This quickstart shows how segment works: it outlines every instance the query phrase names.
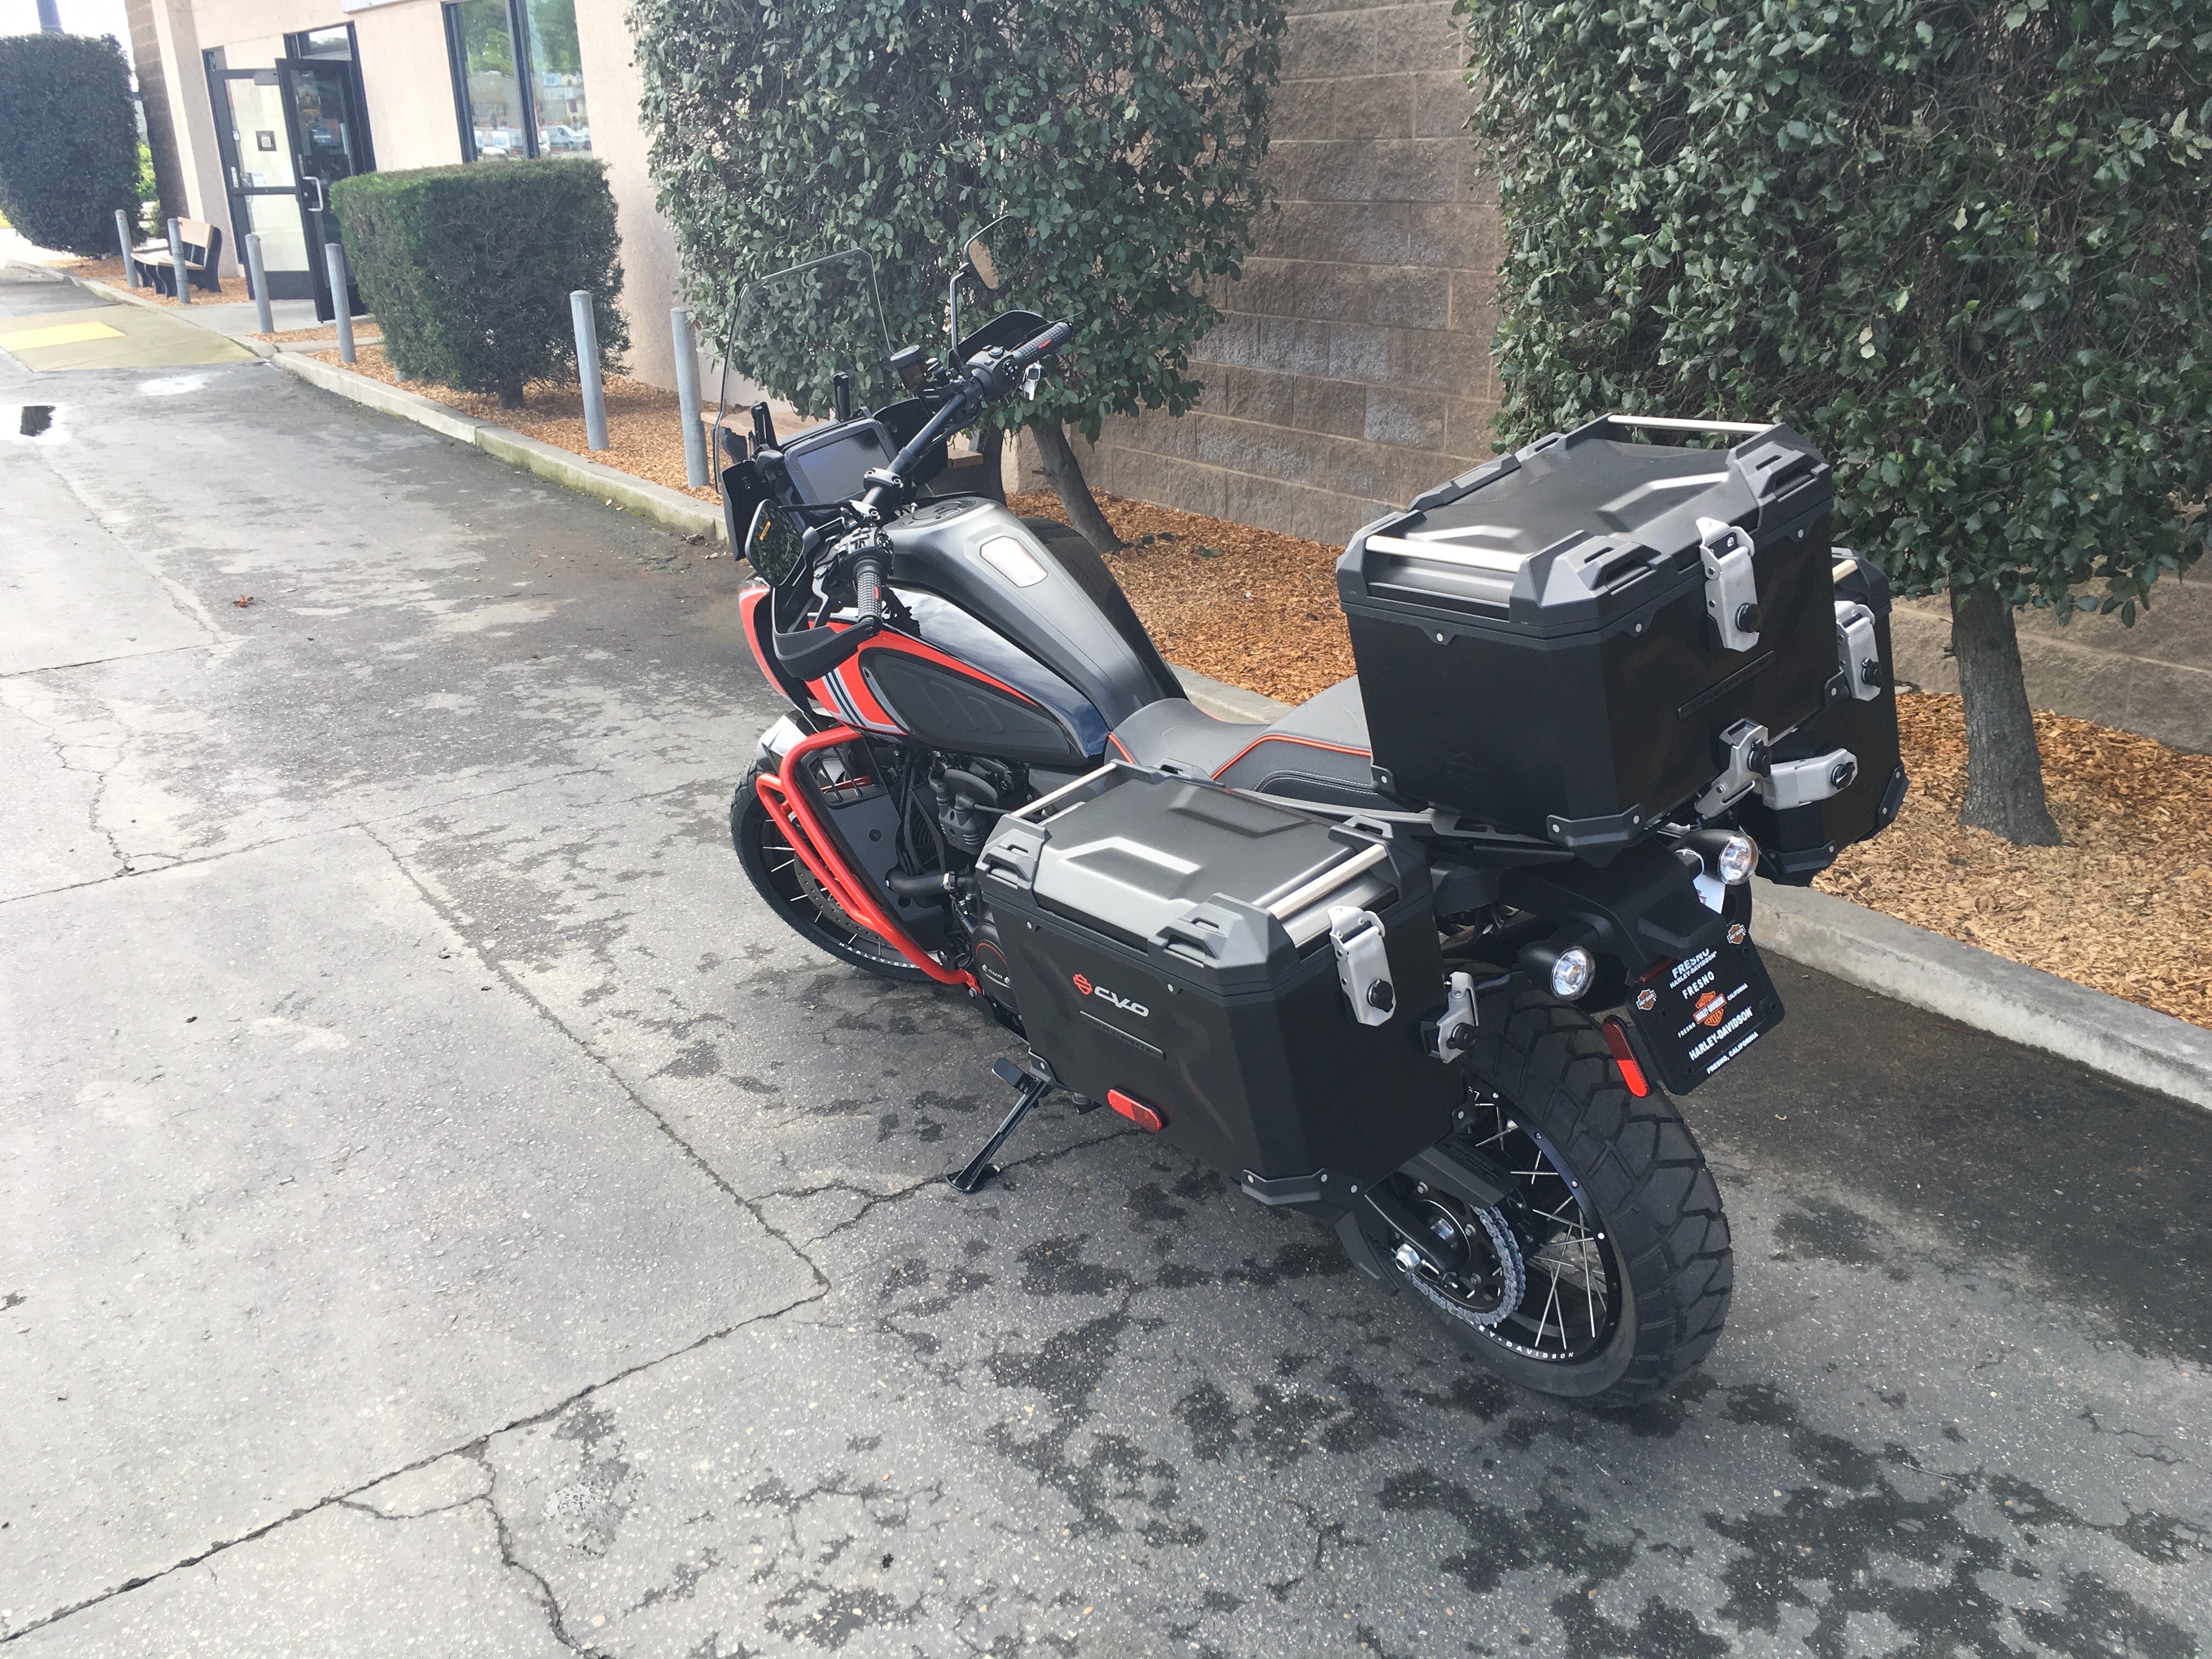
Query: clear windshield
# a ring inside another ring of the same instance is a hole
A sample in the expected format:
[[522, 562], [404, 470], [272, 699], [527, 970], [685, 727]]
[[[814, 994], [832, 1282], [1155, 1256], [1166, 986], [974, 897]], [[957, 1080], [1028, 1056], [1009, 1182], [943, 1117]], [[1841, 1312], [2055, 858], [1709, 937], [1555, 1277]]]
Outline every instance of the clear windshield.
[[897, 396], [886, 362], [891, 352], [873, 261], [860, 249], [848, 250], [802, 263], [742, 286], [735, 297], [725, 353], [721, 405], [727, 410], [733, 397], [750, 402], [740, 380], [793, 406], [803, 417], [823, 418], [831, 414], [833, 377], [840, 372], [851, 375], [855, 408], [872, 406]]

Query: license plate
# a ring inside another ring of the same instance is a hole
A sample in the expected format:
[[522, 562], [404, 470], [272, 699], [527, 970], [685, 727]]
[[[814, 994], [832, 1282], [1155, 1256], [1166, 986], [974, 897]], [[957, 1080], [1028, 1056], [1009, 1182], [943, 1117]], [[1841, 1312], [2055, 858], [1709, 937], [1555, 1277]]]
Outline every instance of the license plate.
[[[1782, 1020], [1784, 1008], [1754, 945], [1723, 945], [1666, 965], [1634, 989], [1629, 1000], [1638, 1032], [1668, 1092], [1680, 1095], [1693, 1089], [1745, 1051]], [[1652, 1006], [1641, 1006], [1649, 992]]]

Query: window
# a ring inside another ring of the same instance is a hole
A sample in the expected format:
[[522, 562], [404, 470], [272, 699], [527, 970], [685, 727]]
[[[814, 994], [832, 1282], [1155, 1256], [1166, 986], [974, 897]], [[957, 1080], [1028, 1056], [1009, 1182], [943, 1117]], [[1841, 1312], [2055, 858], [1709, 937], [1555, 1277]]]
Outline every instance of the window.
[[471, 161], [590, 153], [590, 128], [573, 0], [449, 0], [444, 10], [464, 157]]

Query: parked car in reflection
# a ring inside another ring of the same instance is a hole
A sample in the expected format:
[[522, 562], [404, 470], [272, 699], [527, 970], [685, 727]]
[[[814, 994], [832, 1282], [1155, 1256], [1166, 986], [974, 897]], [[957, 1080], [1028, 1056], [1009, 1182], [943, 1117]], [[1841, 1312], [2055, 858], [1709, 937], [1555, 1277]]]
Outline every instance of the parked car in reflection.
[[591, 149], [589, 126], [556, 124], [545, 128], [543, 134], [543, 149], [548, 152], [584, 152]]

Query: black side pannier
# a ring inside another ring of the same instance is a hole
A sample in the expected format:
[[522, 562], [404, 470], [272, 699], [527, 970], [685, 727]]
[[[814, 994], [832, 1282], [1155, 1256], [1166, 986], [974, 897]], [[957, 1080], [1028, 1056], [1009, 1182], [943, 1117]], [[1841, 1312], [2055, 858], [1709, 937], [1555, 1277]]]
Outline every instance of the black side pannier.
[[1236, 1177], [1265, 1202], [1328, 1206], [1447, 1135], [1462, 1090], [1458, 1071], [1428, 1057], [1420, 1024], [1443, 1006], [1445, 986], [1427, 869], [1418, 848], [1381, 825], [1329, 823], [1215, 785], [1114, 765], [1003, 817], [980, 856], [980, 887], [999, 930], [1028, 1040], [1067, 1088], [1114, 1109]]
[[1778, 883], [1802, 885], [1832, 862], [1842, 848], [1873, 836], [1894, 819], [1907, 790], [1907, 778], [1901, 759], [1890, 638], [1891, 594], [1887, 580], [1871, 562], [1838, 548], [1832, 568], [1839, 674], [1828, 689], [1828, 708], [1773, 744], [1767, 772], [1737, 808], [1738, 822], [1760, 845], [1760, 872]]
[[1730, 782], [1708, 799], [1708, 817], [1745, 787], [1765, 743], [1821, 710], [1837, 667], [1829, 574], [1832, 471], [1813, 446], [1786, 427], [1719, 428], [1751, 434], [1725, 451], [1636, 441], [1644, 428], [1713, 429], [1704, 424], [1610, 416], [1482, 465], [1357, 534], [1336, 567], [1380, 781], [1389, 793], [1602, 859], [1640, 836], [1654, 817], [1697, 801], [1725, 776]]

